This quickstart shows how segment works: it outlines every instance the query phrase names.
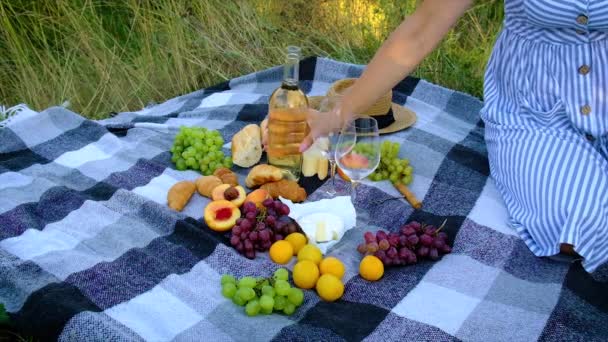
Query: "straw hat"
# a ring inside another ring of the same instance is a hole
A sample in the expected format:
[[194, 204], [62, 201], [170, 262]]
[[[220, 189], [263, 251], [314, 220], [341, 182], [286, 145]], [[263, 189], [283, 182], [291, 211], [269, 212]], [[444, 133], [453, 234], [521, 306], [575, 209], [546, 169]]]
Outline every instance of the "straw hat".
[[[392, 102], [392, 91], [388, 91], [369, 108], [361, 113], [361, 114], [373, 117], [378, 121], [379, 131], [380, 134], [386, 134], [396, 132], [412, 126], [416, 121], [416, 114], [412, 111], [402, 106]], [[309, 106], [315, 109], [319, 109], [322, 100], [327, 97], [341, 96], [357, 79], [351, 78], [336, 81], [329, 89], [326, 96], [315, 96], [309, 98]]]

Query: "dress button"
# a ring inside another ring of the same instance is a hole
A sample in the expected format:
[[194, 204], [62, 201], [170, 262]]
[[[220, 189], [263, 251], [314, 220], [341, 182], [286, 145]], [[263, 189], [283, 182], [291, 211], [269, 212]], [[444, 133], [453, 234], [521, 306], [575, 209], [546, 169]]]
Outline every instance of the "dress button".
[[582, 105], [580, 109], [580, 113], [583, 115], [589, 115], [591, 112], [591, 107], [588, 105]]
[[587, 25], [588, 23], [588, 17], [584, 15], [580, 15], [576, 18], [576, 22], [581, 25]]
[[590, 69], [590, 67], [589, 66], [584, 64], [585, 65], [581, 65], [578, 69], [579, 74], [583, 75], [587, 75], [589, 73]]
[[588, 141], [593, 142], [595, 141], [595, 137], [592, 135], [588, 133], [584, 135], [586, 136], [585, 137]]

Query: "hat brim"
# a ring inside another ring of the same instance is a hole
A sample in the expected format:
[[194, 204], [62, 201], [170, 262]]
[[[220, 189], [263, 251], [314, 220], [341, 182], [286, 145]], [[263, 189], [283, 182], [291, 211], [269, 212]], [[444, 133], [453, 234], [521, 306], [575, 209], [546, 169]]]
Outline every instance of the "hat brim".
[[[392, 103], [392, 109], [395, 122], [388, 126], [379, 130], [379, 134], [387, 134], [397, 132], [413, 126], [417, 120], [416, 114], [411, 110], [395, 103]], [[314, 109], [318, 110], [321, 102], [325, 96], [312, 96], [308, 98], [309, 102], [309, 106]]]

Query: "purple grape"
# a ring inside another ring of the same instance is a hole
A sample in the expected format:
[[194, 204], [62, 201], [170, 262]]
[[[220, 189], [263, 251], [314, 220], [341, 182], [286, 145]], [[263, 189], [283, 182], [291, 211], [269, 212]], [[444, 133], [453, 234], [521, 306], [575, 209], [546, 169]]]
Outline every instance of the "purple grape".
[[368, 231], [364, 235], [365, 242], [368, 243], [376, 242], [376, 238], [374, 234], [373, 233]]
[[262, 222], [258, 222], [256, 226], [257, 231], [258, 230], [262, 230], [266, 228], [266, 225]]
[[240, 239], [242, 240], [246, 240], [248, 237], [248, 233], [246, 232], [242, 232], [240, 235]]
[[230, 242], [233, 247], [235, 247], [239, 244], [240, 240], [238, 236], [233, 235], [230, 239]]
[[238, 218], [235, 223], [235, 225], [240, 225], [242, 223], [243, 219], [244, 218]]
[[244, 240], [244, 249], [247, 251], [253, 250], [253, 246], [252, 242], [248, 239]]
[[399, 238], [399, 244], [401, 247], [405, 247], [409, 245], [408, 238], [408, 236], [402, 235]]
[[430, 248], [429, 253], [429, 258], [434, 261], [438, 260], [439, 258], [439, 254], [436, 248]]
[[431, 246], [433, 242], [433, 239], [430, 235], [424, 234], [422, 235], [421, 235], [419, 239], [421, 244], [424, 246], [430, 247]]
[[416, 253], [411, 252], [409, 256], [408, 255], [407, 263], [409, 264], [413, 264], [417, 263], [417, 258], [415, 254]]
[[297, 227], [293, 224], [291, 224], [287, 226], [287, 233], [286, 233], [287, 235], [297, 232]]
[[432, 236], [433, 235], [436, 233], [436, 227], [432, 226], [427, 226], [425, 229], [425, 233]]
[[451, 253], [452, 249], [449, 245], [445, 244], [444, 245], [441, 251], [443, 252], [441, 253], [447, 254]]
[[399, 257], [403, 259], [406, 259], [410, 253], [411, 252], [408, 248], [404, 247], [402, 247], [399, 251]]
[[387, 257], [392, 258], [396, 258], [398, 255], [397, 249], [394, 247], [390, 247], [386, 252]]
[[274, 226], [276, 222], [276, 217], [271, 215], [268, 215], [266, 218], [266, 224], [270, 226]]
[[279, 234], [275, 234], [274, 239], [276, 240], [274, 241], [283, 240], [283, 235]]
[[436, 249], [441, 250], [442, 250], [445, 243], [443, 239], [435, 238], [433, 242], [433, 245]]
[[357, 251], [358, 249], [359, 253], [364, 254], [367, 252], [367, 245], [364, 243], [362, 243], [357, 246]]
[[416, 230], [410, 226], [403, 226], [400, 231], [403, 235], [407, 236], [411, 235], [415, 235], [416, 234]]
[[265, 229], [259, 231], [259, 237], [261, 241], [265, 242], [270, 240], [270, 237], [269, 230]]
[[271, 247], [272, 243], [271, 241], [267, 241], [263, 243], [263, 246], [264, 250], [268, 250]]
[[379, 250], [379, 248], [378, 243], [374, 242], [372, 242], [367, 244], [367, 251], [370, 253], [374, 253]]
[[257, 209], [255, 204], [252, 202], [248, 201], [243, 204], [243, 211], [246, 213], [251, 212], [255, 213], [256, 209]]
[[256, 254], [254, 250], [250, 250], [245, 253], [245, 256], [249, 259], [255, 259]]
[[278, 200], [274, 200], [274, 207], [278, 209], [283, 204], [280, 200], [276, 199]]
[[232, 232], [233, 235], [238, 235], [236, 236], [240, 235], [241, 231], [241, 227], [239, 225], [235, 225], [235, 227], [233, 227]]
[[410, 246], [414, 247], [418, 244], [420, 239], [419, 239], [417, 235], [413, 234], [415, 235], [412, 235], [408, 236], [408, 242]]
[[280, 211], [282, 215], [287, 215], [285, 216], [289, 215], [290, 211], [290, 210], [288, 206], [284, 204], [281, 205], [281, 209]]
[[408, 225], [416, 230], [419, 230], [417, 229], [421, 228], [421, 224], [420, 223], [416, 221], [411, 221], [413, 222], [408, 223]]
[[394, 247], [397, 247], [399, 244], [399, 235], [395, 233], [391, 233], [388, 238], [389, 244]]
[[243, 253], [244, 249], [244, 246], [242, 242], [240, 242], [236, 245], [235, 249], [236, 247], [236, 249], [239, 253]]
[[388, 240], [388, 234], [385, 232], [381, 230], [380, 230], [376, 233], [376, 237], [377, 241], [386, 240]]
[[249, 233], [249, 239], [252, 241], [257, 241], [258, 239], [258, 233], [255, 231]]
[[383, 239], [381, 241], [380, 239], [378, 245], [380, 250], [384, 250], [384, 251], [389, 249], [390, 245], [388, 241], [389, 240]]
[[386, 251], [380, 250], [379, 250], [375, 252], [374, 255], [375, 256], [379, 258], [381, 260], [385, 259], [387, 256], [385, 252]]
[[448, 235], [444, 232], [441, 232], [437, 233], [437, 238], [439, 238], [445, 241], [447, 241]]
[[263, 206], [269, 209], [273, 208], [274, 207], [274, 203], [273, 199], [269, 198], [266, 198], [262, 203]]
[[255, 220], [256, 218], [256, 214], [257, 213], [249, 211], [251, 212], [247, 212], [245, 216], [248, 220]]
[[422, 258], [427, 257], [429, 253], [429, 248], [425, 246], [421, 246], [416, 252], [417, 255]]
[[387, 256], [387, 257], [382, 260], [381, 260], [385, 266], [391, 266], [393, 264], [393, 260]]

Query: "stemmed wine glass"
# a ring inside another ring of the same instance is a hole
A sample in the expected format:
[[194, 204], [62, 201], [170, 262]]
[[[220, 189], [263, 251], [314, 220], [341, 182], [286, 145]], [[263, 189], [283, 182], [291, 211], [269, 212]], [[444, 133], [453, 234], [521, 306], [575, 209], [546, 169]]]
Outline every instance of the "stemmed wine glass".
[[364, 116], [356, 119], [348, 123], [343, 127], [335, 149], [335, 156], [337, 164], [346, 175], [351, 179], [352, 189], [352, 201], [355, 202], [356, 198], [356, 188], [360, 181], [372, 173], [378, 167], [380, 160], [380, 141], [377, 121], [371, 117]]
[[[335, 179], [336, 167], [335, 150], [338, 143], [338, 139], [340, 135], [340, 132], [330, 132], [327, 137], [323, 137], [322, 139], [326, 139], [325, 143], [321, 152], [322, 152], [323, 156], [328, 159], [330, 166], [330, 173], [331, 185], [326, 191], [327, 194], [333, 197], [337, 194]], [[321, 102], [319, 106], [319, 112], [330, 112], [338, 105], [341, 100], [341, 96], [329, 96], [324, 98]]]

